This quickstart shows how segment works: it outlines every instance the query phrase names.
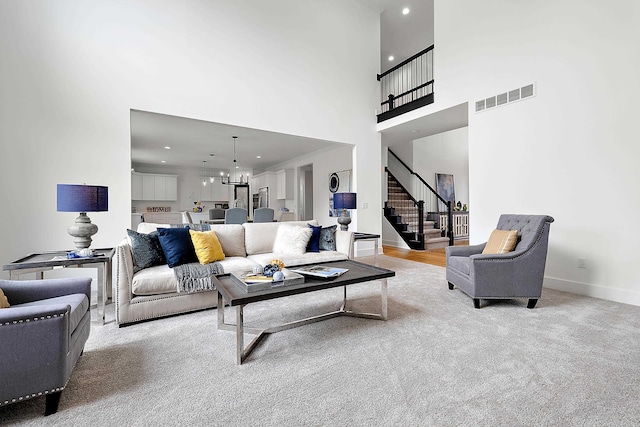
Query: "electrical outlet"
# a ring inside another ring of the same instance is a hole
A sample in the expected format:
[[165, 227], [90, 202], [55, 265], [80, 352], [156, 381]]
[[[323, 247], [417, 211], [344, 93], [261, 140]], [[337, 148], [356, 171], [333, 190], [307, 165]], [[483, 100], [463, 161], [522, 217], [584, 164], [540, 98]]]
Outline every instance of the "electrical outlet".
[[578, 260], [577, 267], [580, 268], [587, 268], [586, 261], [587, 261], [586, 258], [582, 257], [579, 257]]
[[368, 204], [369, 203], [365, 202], [363, 204], [363, 209], [367, 209], [368, 208]]

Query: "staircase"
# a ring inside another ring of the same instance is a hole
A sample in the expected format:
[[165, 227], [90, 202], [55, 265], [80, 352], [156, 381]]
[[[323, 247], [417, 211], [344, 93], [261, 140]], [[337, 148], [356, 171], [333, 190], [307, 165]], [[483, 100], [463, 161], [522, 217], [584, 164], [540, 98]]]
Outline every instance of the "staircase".
[[[441, 248], [449, 246], [450, 240], [448, 237], [442, 237], [440, 229], [436, 229], [433, 221], [423, 220], [423, 234], [419, 232], [420, 203], [416, 202], [400, 183], [394, 178], [392, 174], [387, 173], [387, 201], [385, 202], [384, 215], [390, 223], [411, 249], [422, 250]], [[427, 217], [423, 212], [423, 218]]]

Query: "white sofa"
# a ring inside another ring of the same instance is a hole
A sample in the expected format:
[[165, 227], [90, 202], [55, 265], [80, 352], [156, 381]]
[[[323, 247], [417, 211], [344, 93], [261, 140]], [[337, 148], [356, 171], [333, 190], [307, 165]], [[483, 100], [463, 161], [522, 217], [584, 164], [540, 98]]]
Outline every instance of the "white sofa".
[[[194, 293], [177, 292], [177, 282], [173, 271], [167, 264], [143, 269], [134, 274], [134, 260], [129, 239], [125, 238], [116, 247], [116, 282], [115, 301], [116, 321], [119, 326], [160, 317], [215, 307], [217, 303], [216, 291], [206, 291]], [[348, 231], [335, 230], [336, 251], [307, 252], [301, 255], [293, 255], [279, 254], [272, 251], [278, 227], [296, 225], [304, 227], [308, 224], [317, 225], [317, 220], [287, 222], [231, 224], [211, 225], [211, 230], [215, 231], [225, 254], [225, 259], [220, 261], [225, 273], [249, 271], [256, 265], [264, 266], [273, 258], [281, 259], [287, 267], [353, 258], [353, 233]], [[166, 224], [140, 223], [137, 230], [141, 233], [149, 233], [160, 227], [170, 227]]]

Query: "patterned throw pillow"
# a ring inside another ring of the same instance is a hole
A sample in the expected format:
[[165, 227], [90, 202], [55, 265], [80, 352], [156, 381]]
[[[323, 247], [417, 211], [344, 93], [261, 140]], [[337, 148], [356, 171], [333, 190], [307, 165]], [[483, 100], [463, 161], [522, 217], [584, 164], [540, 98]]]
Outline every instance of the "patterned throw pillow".
[[127, 232], [131, 242], [132, 250], [135, 263], [134, 272], [137, 272], [143, 269], [159, 265], [166, 264], [166, 260], [158, 238], [158, 232], [154, 231], [148, 234], [138, 232], [128, 229]]
[[336, 251], [335, 233], [338, 225], [333, 225], [331, 226], [322, 228], [320, 235], [319, 246], [319, 250], [323, 250]]

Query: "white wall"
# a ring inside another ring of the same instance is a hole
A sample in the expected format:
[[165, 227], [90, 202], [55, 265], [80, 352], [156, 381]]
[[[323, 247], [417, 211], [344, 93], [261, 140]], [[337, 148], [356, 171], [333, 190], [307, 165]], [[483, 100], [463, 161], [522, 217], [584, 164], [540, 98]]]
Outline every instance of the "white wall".
[[[640, 207], [640, 169], [637, 165], [640, 149], [637, 143], [637, 100], [640, 96], [640, 57], [637, 53], [637, 42], [640, 38], [640, 4], [634, 0], [603, 2], [568, 0], [561, 2], [528, 2], [459, 0], [455, 2], [439, 1], [435, 2], [436, 104], [432, 111], [468, 101], [472, 107], [477, 100], [535, 82], [536, 97], [477, 114], [470, 112], [469, 123], [470, 202], [471, 244], [485, 241], [501, 213], [528, 213], [547, 214], [556, 218], [551, 228], [545, 286], [640, 305], [640, 270], [632, 267], [638, 257], [634, 214]], [[577, 257], [586, 257], [587, 269], [578, 268]]]
[[[468, 128], [464, 127], [454, 130], [433, 135], [413, 141], [413, 155], [414, 171], [420, 175], [433, 189], [437, 190], [435, 173], [452, 174], [454, 178], [454, 187], [456, 204], [459, 201], [469, 207], [469, 165]], [[428, 202], [429, 210], [434, 210], [438, 208], [435, 195]]]
[[[82, 183], [108, 185], [110, 199], [109, 212], [91, 214], [92, 220], [101, 227], [94, 239], [95, 248], [116, 245], [130, 222], [130, 109], [136, 109], [353, 144], [373, 153], [364, 152], [354, 163], [354, 170], [366, 173], [364, 165], [380, 168], [380, 138], [375, 131], [374, 110], [378, 104], [379, 14], [355, 1], [333, 0], [282, 0], [277, 2], [220, 0], [155, 1], [123, 0], [80, 2], [69, 0], [0, 1], [0, 168], [1, 228], [0, 263], [5, 263], [31, 252], [72, 247], [66, 228], [76, 218], [73, 213], [56, 213], [55, 183]], [[358, 186], [359, 197], [380, 206], [380, 184]], [[372, 231], [379, 231], [381, 213], [372, 211], [366, 221]]]
[[[325, 149], [278, 164], [271, 168], [275, 171], [281, 169], [294, 169], [294, 183], [296, 183], [296, 189], [292, 206], [287, 206], [291, 210], [300, 211], [300, 199], [302, 191], [298, 186], [299, 180], [299, 167], [309, 165], [313, 167], [313, 218], [318, 220], [319, 225], [327, 226], [336, 224], [336, 218], [329, 217], [329, 177], [331, 173], [352, 168], [354, 145], [343, 144]], [[357, 209], [352, 213], [352, 222], [349, 229], [358, 230]], [[361, 200], [358, 199], [358, 210], [361, 210]], [[302, 177], [303, 182], [307, 185], [305, 177]]]

